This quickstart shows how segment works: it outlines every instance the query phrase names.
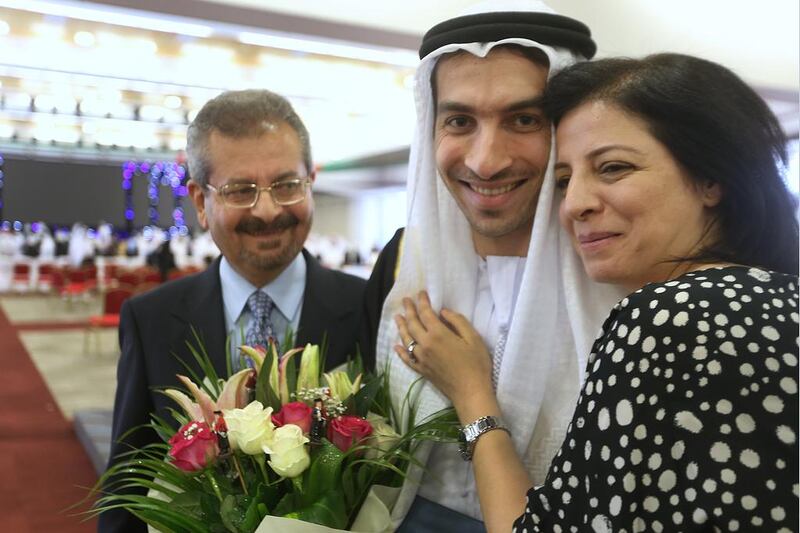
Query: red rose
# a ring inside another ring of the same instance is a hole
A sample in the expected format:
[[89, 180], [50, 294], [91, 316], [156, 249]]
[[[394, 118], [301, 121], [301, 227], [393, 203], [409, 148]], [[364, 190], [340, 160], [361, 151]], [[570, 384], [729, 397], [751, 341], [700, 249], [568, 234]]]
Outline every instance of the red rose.
[[169, 441], [171, 448], [168, 453], [173, 464], [182, 471], [193, 472], [203, 469], [219, 455], [218, 437], [205, 422], [193, 421], [181, 427], [178, 431]]
[[281, 427], [287, 424], [293, 424], [299, 426], [304, 434], [308, 434], [310, 432], [312, 417], [312, 408], [302, 402], [291, 402], [283, 405], [278, 413], [272, 415], [273, 424], [277, 427]]
[[372, 433], [372, 425], [364, 419], [356, 416], [349, 415], [345, 415], [340, 417], [330, 420], [328, 426], [328, 439], [342, 451], [346, 451], [353, 445], [360, 442]]

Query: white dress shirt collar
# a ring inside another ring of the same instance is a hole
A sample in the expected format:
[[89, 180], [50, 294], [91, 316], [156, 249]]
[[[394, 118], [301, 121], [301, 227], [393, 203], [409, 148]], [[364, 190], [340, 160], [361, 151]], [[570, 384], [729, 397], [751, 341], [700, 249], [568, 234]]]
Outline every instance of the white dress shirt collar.
[[222, 257], [220, 267], [220, 278], [222, 289], [223, 304], [225, 309], [226, 328], [229, 332], [246, 307], [248, 298], [255, 290], [260, 289], [266, 293], [274, 302], [278, 311], [291, 323], [295, 324], [298, 320], [305, 288], [306, 268], [305, 260], [302, 253], [297, 255], [285, 270], [273, 281], [262, 287], [256, 287], [234, 270], [226, 258]]

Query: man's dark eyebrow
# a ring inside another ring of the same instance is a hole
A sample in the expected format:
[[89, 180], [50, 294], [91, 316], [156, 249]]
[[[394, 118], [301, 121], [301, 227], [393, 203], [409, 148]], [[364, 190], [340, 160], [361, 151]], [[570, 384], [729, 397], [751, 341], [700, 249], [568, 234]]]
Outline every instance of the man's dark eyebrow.
[[465, 104], [460, 103], [452, 101], [437, 102], [436, 112], [437, 114], [442, 113], [461, 112], [465, 113], [469, 113], [473, 111], [472, 107]]
[[[460, 112], [463, 113], [473, 113], [475, 108], [458, 102], [450, 101], [443, 101], [438, 103], [436, 112], [437, 114], [444, 113]], [[515, 102], [506, 107], [504, 111], [511, 112], [534, 108], [541, 108], [543, 99], [539, 96], [536, 97]]]
[[517, 102], [516, 102], [507, 107], [507, 111], [516, 111], [533, 108], [537, 108], [541, 109], [543, 101], [543, 97], [539, 96]]

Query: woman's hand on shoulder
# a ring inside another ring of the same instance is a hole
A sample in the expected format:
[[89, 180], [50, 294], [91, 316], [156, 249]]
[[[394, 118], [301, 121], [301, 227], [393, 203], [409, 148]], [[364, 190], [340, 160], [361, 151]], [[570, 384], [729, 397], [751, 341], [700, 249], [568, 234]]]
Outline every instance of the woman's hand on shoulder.
[[427, 379], [452, 401], [457, 410], [473, 397], [488, 392], [493, 396], [491, 379], [492, 365], [491, 357], [480, 335], [463, 315], [443, 308], [439, 315], [434, 311], [425, 291], [419, 293], [416, 304], [411, 298], [404, 298], [403, 302], [405, 314], [394, 316], [403, 345], [395, 345], [395, 351], [406, 364]]

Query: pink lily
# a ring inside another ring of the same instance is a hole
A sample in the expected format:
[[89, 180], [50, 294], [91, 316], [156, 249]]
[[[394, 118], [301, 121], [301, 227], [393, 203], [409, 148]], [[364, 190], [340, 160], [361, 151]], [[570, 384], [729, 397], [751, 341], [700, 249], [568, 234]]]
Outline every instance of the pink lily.
[[246, 406], [248, 401], [248, 394], [245, 386], [253, 370], [248, 368], [240, 371], [229, 378], [224, 384], [221, 392], [216, 401], [187, 377], [182, 375], [176, 376], [183, 383], [194, 397], [194, 401], [181, 391], [174, 389], [168, 389], [163, 392], [177, 403], [192, 420], [203, 420], [211, 427], [215, 420], [214, 411], [220, 411], [226, 409], [242, 408]]
[[[295, 348], [286, 352], [280, 359], [280, 363], [278, 373], [278, 383], [279, 397], [282, 405], [290, 402], [290, 392], [288, 389], [288, 385], [286, 373], [286, 366], [289, 361], [295, 354], [303, 352], [304, 348], [300, 347], [301, 348]], [[272, 371], [269, 379], [272, 385]]]
[[[266, 352], [259, 347], [253, 347], [242, 344], [239, 348], [241, 352], [252, 360], [256, 375], [260, 374], [266, 357]], [[279, 394], [279, 365], [274, 363], [268, 369], [269, 375], [269, 384], [276, 396]], [[271, 352], [272, 356], [272, 361], [279, 361], [280, 359], [277, 350], [277, 344], [270, 338], [268, 348]]]
[[238, 347], [242, 353], [252, 360], [255, 369], [257, 373], [259, 373], [263, 364], [265, 357], [266, 353], [259, 347], [254, 347], [243, 345]]

